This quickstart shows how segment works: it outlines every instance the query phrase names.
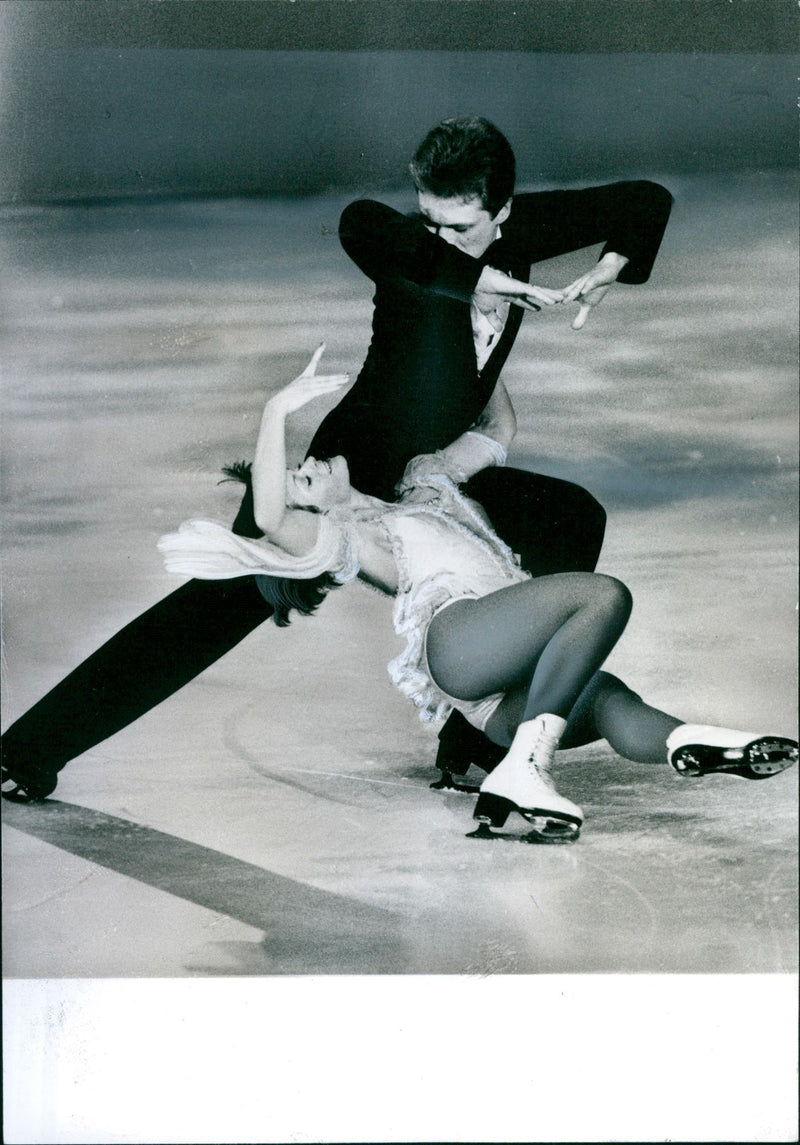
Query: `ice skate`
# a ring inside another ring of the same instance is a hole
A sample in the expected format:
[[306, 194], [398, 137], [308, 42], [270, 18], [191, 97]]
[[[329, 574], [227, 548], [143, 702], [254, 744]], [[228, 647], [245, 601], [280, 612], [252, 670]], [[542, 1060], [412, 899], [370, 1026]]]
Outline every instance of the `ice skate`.
[[430, 789], [440, 791], [452, 791], [469, 794], [476, 794], [480, 792], [480, 785], [461, 781], [455, 778], [453, 773], [449, 770], [441, 769], [439, 779], [429, 784]]
[[480, 781], [468, 780], [464, 778], [471, 769], [478, 768], [485, 773], [493, 770], [504, 756], [504, 749], [491, 741], [481, 732], [469, 723], [459, 711], [454, 709], [438, 735], [439, 744], [435, 766], [440, 770], [439, 779], [430, 784], [431, 789], [476, 794], [480, 791]]
[[556, 791], [550, 772], [551, 764], [566, 721], [552, 714], [544, 714], [520, 725], [508, 753], [491, 774], [483, 781], [473, 816], [483, 826], [472, 837], [485, 838], [492, 837], [487, 827], [502, 827], [511, 812], [516, 810], [524, 819], [535, 824], [536, 841], [564, 841], [576, 837], [583, 821], [582, 809]]
[[3, 765], [1, 774], [2, 786], [2, 798], [12, 802], [27, 803], [40, 802], [47, 798], [55, 788], [57, 784], [56, 776], [47, 772], [41, 772], [37, 774], [24, 775]]
[[712, 773], [728, 773], [755, 780], [770, 778], [792, 766], [798, 759], [798, 746], [796, 741], [780, 736], [760, 735], [713, 726], [685, 724], [675, 729], [667, 739], [668, 762], [683, 777], [698, 777]]

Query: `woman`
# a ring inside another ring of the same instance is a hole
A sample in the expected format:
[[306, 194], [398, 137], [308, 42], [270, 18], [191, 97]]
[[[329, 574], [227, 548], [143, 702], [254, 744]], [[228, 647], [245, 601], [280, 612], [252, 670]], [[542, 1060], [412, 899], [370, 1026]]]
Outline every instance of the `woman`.
[[[529, 821], [545, 820], [544, 835], [576, 837], [584, 818], [580, 807], [557, 791], [550, 774], [557, 747], [576, 747], [604, 737], [623, 756], [643, 763], [667, 761], [684, 776], [723, 771], [758, 780], [779, 773], [797, 760], [797, 745], [791, 740], [684, 723], [647, 705], [617, 678], [599, 670], [625, 628], [631, 609], [630, 591], [616, 579], [595, 573], [564, 573], [532, 579], [493, 530], [482, 509], [459, 492], [458, 486], [485, 466], [503, 463], [516, 427], [514, 413], [504, 387], [499, 384], [478, 425], [439, 453], [417, 457], [408, 466], [393, 504], [353, 490], [345, 458], [308, 459], [294, 471], [286, 469], [285, 418], [315, 398], [342, 388], [349, 376], [315, 374], [324, 346], [319, 346], [306, 370], [265, 404], [251, 475], [255, 518], [264, 540], [247, 540], [210, 521], [190, 521], [158, 542], [169, 571], [209, 579], [271, 573], [301, 584], [327, 573], [333, 586], [359, 577], [395, 599], [394, 629], [406, 637], [406, 649], [388, 665], [393, 680], [419, 707], [422, 718], [442, 718], [453, 706], [508, 752], [482, 783], [474, 814], [479, 823], [501, 828], [513, 810]], [[292, 604], [309, 613], [320, 598], [318, 594], [304, 603], [300, 592]]]

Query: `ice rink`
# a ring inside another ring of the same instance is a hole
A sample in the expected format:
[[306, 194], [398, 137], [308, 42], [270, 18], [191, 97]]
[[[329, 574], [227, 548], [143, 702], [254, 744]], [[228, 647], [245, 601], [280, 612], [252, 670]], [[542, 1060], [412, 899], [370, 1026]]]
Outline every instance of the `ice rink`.
[[[52, 799], [33, 807], [4, 805], [4, 966], [8, 978], [88, 978], [375, 974], [782, 973], [796, 970], [796, 772], [759, 785], [721, 776], [698, 782], [618, 759], [603, 743], [559, 756], [558, 785], [587, 812], [582, 837], [571, 847], [524, 846], [470, 840], [472, 796], [430, 791], [437, 739], [390, 684], [384, 665], [397, 648], [387, 600], [352, 585], [332, 595], [317, 616], [280, 631], [269, 622], [171, 700], [67, 766]], [[221, 465], [250, 454], [265, 393], [294, 376], [323, 337], [330, 370], [357, 370], [368, 340], [371, 288], [340, 250], [335, 229], [344, 199], [169, 201], [76, 207], [6, 208], [3, 359], [4, 549], [4, 727], [129, 619], [182, 583], [162, 571], [155, 540], [188, 516], [233, 517], [237, 487], [215, 484]], [[617, 287], [579, 335], [562, 312], [527, 317], [505, 374], [521, 427], [509, 462], [581, 482], [605, 504], [610, 521], [600, 568], [623, 579], [635, 594], [634, 616], [609, 665], [650, 701], [685, 718], [796, 735], [794, 205], [790, 176], [745, 173], [724, 180], [668, 180], [677, 205], [653, 279], [644, 287]], [[587, 252], [537, 268], [537, 283], [559, 286], [592, 256]], [[299, 458], [325, 405], [298, 417], [294, 449]]]

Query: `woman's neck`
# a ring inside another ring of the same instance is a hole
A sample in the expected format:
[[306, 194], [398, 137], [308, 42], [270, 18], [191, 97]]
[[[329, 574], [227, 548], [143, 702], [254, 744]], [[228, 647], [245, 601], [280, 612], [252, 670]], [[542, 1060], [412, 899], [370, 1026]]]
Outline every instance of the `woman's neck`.
[[353, 509], [385, 507], [388, 503], [376, 497], [361, 493], [357, 490], [351, 488], [350, 498], [348, 504]]

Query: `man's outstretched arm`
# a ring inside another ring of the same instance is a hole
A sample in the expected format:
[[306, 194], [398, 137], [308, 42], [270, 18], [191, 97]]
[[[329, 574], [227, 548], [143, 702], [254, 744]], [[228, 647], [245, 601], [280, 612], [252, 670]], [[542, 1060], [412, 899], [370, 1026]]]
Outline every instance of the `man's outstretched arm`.
[[614, 281], [637, 285], [648, 280], [671, 212], [672, 196], [663, 186], [649, 181], [640, 180], [605, 185], [576, 191], [562, 191], [522, 194], [514, 200], [511, 216], [504, 227], [504, 239], [516, 253], [534, 261], [550, 258], [602, 242], [604, 246], [598, 262], [563, 289], [559, 301], [567, 303], [578, 302], [579, 312], [572, 324], [574, 330], [581, 329], [591, 311], [602, 299]]
[[628, 260], [618, 274], [618, 281], [629, 284], [646, 283], [652, 270], [671, 211], [672, 196], [664, 187], [651, 181], [636, 180], [574, 190], [537, 192], [517, 195], [513, 200], [510, 217], [503, 226], [503, 235], [497, 246], [501, 249], [507, 246], [532, 263], [603, 243], [600, 259], [611, 253]]

